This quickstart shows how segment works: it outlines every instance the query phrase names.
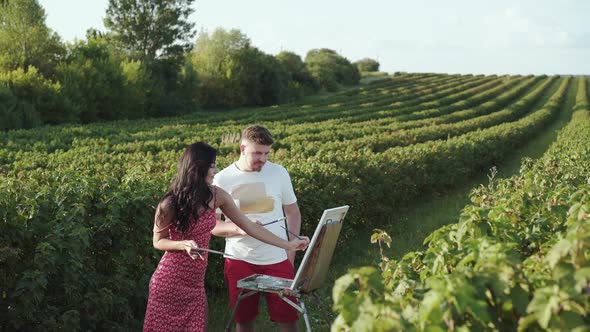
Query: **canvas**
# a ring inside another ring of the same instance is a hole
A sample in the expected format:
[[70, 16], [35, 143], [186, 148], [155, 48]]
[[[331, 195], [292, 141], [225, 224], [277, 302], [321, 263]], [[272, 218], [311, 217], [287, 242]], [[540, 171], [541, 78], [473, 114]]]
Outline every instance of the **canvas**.
[[326, 277], [336, 246], [339, 235], [342, 228], [342, 223], [350, 206], [342, 206], [337, 208], [325, 209], [312, 237], [309, 246], [297, 271], [294, 279], [288, 279], [258, 274], [242, 279], [238, 283], [239, 288], [264, 291], [290, 291], [296, 293], [308, 293], [320, 287], [323, 283]]

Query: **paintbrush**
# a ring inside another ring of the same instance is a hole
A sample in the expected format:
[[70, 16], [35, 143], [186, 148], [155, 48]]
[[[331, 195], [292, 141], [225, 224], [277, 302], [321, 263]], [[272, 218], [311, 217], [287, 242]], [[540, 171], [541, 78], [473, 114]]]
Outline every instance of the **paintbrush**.
[[297, 239], [302, 240], [303, 240], [303, 238], [289, 230], [285, 227], [281, 225], [282, 228], [284, 229], [290, 234], [296, 237]]
[[266, 226], [277, 222], [282, 221], [287, 219], [287, 217], [281, 217], [281, 218], [274, 220], [260, 225], [262, 226]]

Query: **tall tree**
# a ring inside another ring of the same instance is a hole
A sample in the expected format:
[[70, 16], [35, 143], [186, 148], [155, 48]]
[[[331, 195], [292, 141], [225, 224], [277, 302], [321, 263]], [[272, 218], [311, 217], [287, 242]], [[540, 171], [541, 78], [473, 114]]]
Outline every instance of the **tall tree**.
[[319, 82], [312, 76], [307, 67], [299, 55], [289, 51], [282, 51], [275, 57], [286, 71], [288, 75], [289, 79], [285, 97], [287, 101], [292, 101], [301, 97], [307, 95], [317, 92], [320, 88]]
[[123, 118], [127, 118], [127, 110], [122, 108], [126, 95], [124, 84], [124, 75], [120, 65], [109, 51], [109, 46], [104, 38], [88, 36], [87, 40], [77, 41], [69, 46], [68, 57], [58, 65], [56, 71], [56, 76], [63, 85], [63, 91], [66, 96], [78, 110], [81, 122], [86, 123], [104, 120], [111, 120]]
[[288, 73], [274, 57], [263, 52], [251, 45], [249, 38], [239, 30], [233, 29], [229, 31], [219, 28], [210, 34], [205, 32], [201, 33], [195, 44], [191, 59], [201, 81], [200, 92], [200, 101], [205, 108], [232, 108], [242, 106], [263, 106], [276, 104], [282, 101], [284, 89], [288, 83]]
[[191, 60], [201, 80], [201, 85], [199, 90], [201, 104], [206, 108], [233, 108], [245, 104], [247, 97], [243, 91], [244, 79], [244, 60], [252, 47], [249, 38], [243, 33], [236, 29], [228, 31], [218, 27], [212, 34], [206, 32], [200, 33], [191, 55]]
[[157, 58], [172, 58], [177, 59], [180, 65], [183, 53], [191, 48], [190, 39], [195, 36], [194, 23], [188, 22], [188, 17], [193, 11], [191, 6], [195, 0], [109, 0], [109, 4], [104, 21], [105, 26], [112, 31], [121, 45], [131, 53], [132, 57], [152, 64]]
[[37, 0], [0, 0], [0, 69], [7, 70], [14, 70], [21, 67], [26, 70], [30, 66], [35, 66], [46, 76], [51, 76], [54, 66], [65, 52], [58, 35], [45, 25], [46, 13]]

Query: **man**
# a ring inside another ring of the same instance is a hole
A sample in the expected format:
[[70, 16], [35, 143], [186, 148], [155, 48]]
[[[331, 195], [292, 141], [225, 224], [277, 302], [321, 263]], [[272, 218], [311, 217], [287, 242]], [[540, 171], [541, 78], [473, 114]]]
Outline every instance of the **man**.
[[[274, 140], [267, 128], [257, 125], [246, 127], [242, 133], [240, 144], [240, 156], [239, 160], [221, 171], [214, 177], [214, 184], [230, 193], [240, 210], [250, 218], [263, 224], [286, 216], [288, 220], [273, 223], [264, 227], [278, 236], [288, 240], [289, 236], [283, 227], [285, 227], [294, 234], [300, 234], [301, 216], [289, 174], [284, 167], [267, 160]], [[295, 252], [287, 252], [283, 249], [263, 243], [247, 235], [231, 222], [227, 220], [219, 223], [211, 233], [218, 236], [226, 236], [225, 252], [236, 258], [225, 258], [224, 272], [229, 294], [231, 308], [235, 307], [240, 290], [237, 286], [237, 281], [254, 274], [263, 274], [292, 279], [294, 278], [294, 264]], [[270, 319], [278, 324], [280, 331], [286, 332], [297, 331], [298, 312], [275, 294], [265, 293]], [[242, 300], [235, 316], [236, 332], [254, 331], [260, 293]]]

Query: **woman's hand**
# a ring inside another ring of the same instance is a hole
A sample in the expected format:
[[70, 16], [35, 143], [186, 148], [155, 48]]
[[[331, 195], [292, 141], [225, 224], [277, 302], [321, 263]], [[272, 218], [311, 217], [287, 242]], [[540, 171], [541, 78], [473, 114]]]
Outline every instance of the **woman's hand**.
[[192, 259], [200, 258], [201, 260], [205, 260], [204, 259], [200, 253], [196, 250], [194, 250], [199, 248], [197, 244], [194, 240], [183, 240], [182, 243], [183, 248]]
[[296, 238], [289, 241], [289, 248], [286, 250], [294, 250], [292, 251], [301, 250], [305, 250], [308, 246], [310, 241], [308, 237], [304, 236], [300, 236], [299, 239]]

